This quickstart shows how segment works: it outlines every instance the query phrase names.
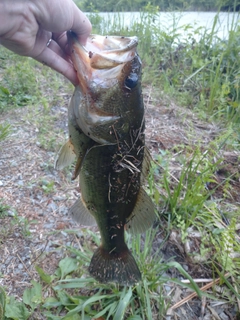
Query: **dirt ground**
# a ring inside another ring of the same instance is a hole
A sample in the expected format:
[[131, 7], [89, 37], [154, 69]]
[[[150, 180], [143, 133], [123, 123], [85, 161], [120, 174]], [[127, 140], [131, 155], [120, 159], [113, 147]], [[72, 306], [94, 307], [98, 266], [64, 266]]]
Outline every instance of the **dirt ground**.
[[[39, 136], [39, 125], [29, 121], [29, 115], [32, 111], [28, 106], [10, 111], [0, 116], [0, 123], [10, 123], [12, 132], [9, 137], [0, 144], [0, 197], [5, 205], [9, 205], [8, 215], [0, 220], [0, 255], [1, 259], [0, 270], [0, 284], [7, 289], [7, 295], [13, 295], [20, 299], [25, 288], [31, 286], [30, 281], [38, 278], [34, 266], [36, 262], [43, 267], [46, 272], [53, 273], [59, 262], [64, 256], [65, 252], [64, 245], [76, 243], [76, 235], [67, 233], [67, 229], [79, 229], [67, 216], [68, 209], [78, 196], [78, 186], [77, 181], [71, 181], [69, 174], [54, 170], [55, 151], [50, 151], [43, 148]], [[206, 123], [200, 120], [189, 110], [181, 108], [167, 98], [159, 99], [161, 93], [155, 94], [157, 89], [149, 86], [144, 91], [144, 97], [146, 108], [146, 143], [150, 150], [153, 157], [161, 150], [170, 150], [173, 155], [170, 168], [171, 174], [178, 177], [180, 169], [174, 160], [174, 150], [178, 145], [194, 146], [199, 144], [206, 145], [216, 137], [221, 129], [213, 123]], [[166, 319], [199, 319], [206, 320], [211, 319], [230, 320], [237, 319], [237, 305], [229, 305], [215, 301], [205, 301], [194, 298], [185, 304], [168, 312]], [[212, 278], [208, 271], [202, 266], [194, 265], [186, 259], [185, 248], [178, 245], [177, 234], [173, 233], [169, 239], [163, 253], [166, 259], [174, 255], [180, 263], [184, 265], [193, 278]], [[69, 94], [63, 94], [65, 103], [51, 106], [50, 114], [54, 119], [53, 127], [62, 129], [62, 134], [53, 132], [55, 139], [55, 144], [62, 144], [67, 136], [67, 107]], [[239, 173], [239, 160], [240, 152], [227, 151], [220, 154], [224, 159], [224, 166], [216, 174], [216, 179], [219, 183], [224, 180], [226, 172]], [[233, 206], [240, 206], [240, 185], [239, 180], [232, 179], [231, 195], [229, 197], [229, 204]], [[173, 295], [170, 287], [171, 307], [191, 293], [180, 288], [176, 288]], [[36, 117], [44, 111], [42, 106], [35, 110]], [[51, 135], [46, 135], [46, 140], [50, 139]], [[161, 237], [161, 229], [156, 243]]]

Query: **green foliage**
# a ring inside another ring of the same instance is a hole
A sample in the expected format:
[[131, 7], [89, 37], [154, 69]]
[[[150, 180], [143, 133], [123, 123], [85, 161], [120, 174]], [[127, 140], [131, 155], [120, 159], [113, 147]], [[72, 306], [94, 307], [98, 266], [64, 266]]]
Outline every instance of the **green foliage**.
[[1, 286], [0, 288], [0, 320], [4, 320], [5, 311], [6, 299], [6, 294], [3, 288]]
[[7, 211], [10, 207], [8, 205], [4, 204], [3, 199], [0, 198], [0, 218], [5, 217], [7, 215]]
[[[155, 256], [150, 257], [152, 242], [156, 234], [156, 230], [146, 232], [146, 237], [144, 243], [144, 247], [140, 246], [143, 241], [141, 236], [134, 238], [129, 237], [129, 241], [128, 245], [132, 248], [134, 255], [138, 258], [138, 262], [142, 269], [143, 278], [142, 282], [132, 287], [120, 287], [115, 284], [99, 284], [94, 279], [85, 277], [84, 270], [89, 263], [92, 252], [85, 247], [82, 252], [69, 248], [76, 256], [76, 260], [78, 265], [78, 272], [83, 275], [79, 278], [67, 278], [60, 281], [53, 287], [59, 300], [48, 301], [43, 305], [54, 311], [53, 307], [60, 304], [65, 307], [69, 311], [63, 319], [67, 319], [79, 315], [79, 319], [86, 319], [97, 318], [103, 316], [108, 319], [142, 319], [153, 319], [153, 314], [154, 310], [162, 310], [159, 312], [164, 312], [166, 306], [164, 302], [164, 297], [159, 296], [156, 289], [160, 290], [164, 282], [172, 280], [166, 278], [162, 279], [160, 276], [170, 268], [176, 268], [185, 276], [190, 279], [191, 285], [200, 293], [190, 276], [185, 272], [179, 264], [175, 263], [169, 263], [167, 264], [155, 263], [160, 260], [157, 252]], [[59, 263], [66, 269], [66, 273], [73, 272], [73, 267], [68, 270], [69, 262], [65, 258]], [[68, 290], [79, 292], [75, 295], [67, 294]], [[48, 317], [54, 318], [55, 314], [47, 312]], [[81, 294], [81, 290], [87, 290], [89, 294]]]
[[42, 288], [41, 284], [37, 283], [36, 281], [32, 281], [32, 283], [33, 287], [31, 288], [25, 289], [23, 296], [23, 302], [27, 305], [33, 310], [42, 302]]
[[209, 151], [205, 151], [203, 155], [200, 150], [196, 149], [193, 155], [183, 162], [183, 168], [177, 183], [173, 190], [171, 190], [172, 186], [170, 182], [168, 172], [166, 171], [163, 178], [163, 185], [168, 195], [164, 199], [167, 205], [168, 209], [166, 213], [171, 215], [168, 219], [172, 222], [182, 220], [188, 222], [185, 227], [187, 228], [196, 217], [209, 197], [209, 192], [206, 187], [206, 185], [214, 181], [214, 173], [220, 161], [214, 162], [211, 161], [208, 156]]
[[[56, 101], [57, 97], [59, 99], [56, 95], [49, 95], [47, 100], [43, 94], [43, 91], [48, 92], [58, 88], [60, 84], [61, 75], [59, 75], [48, 67], [44, 66], [30, 58], [19, 56], [12, 53], [12, 52], [1, 46], [0, 49], [0, 58], [3, 62], [0, 66], [1, 79], [0, 92], [0, 114], [4, 112], [5, 110], [17, 107], [23, 107], [27, 105], [43, 105], [44, 108], [47, 108], [49, 103]], [[0, 133], [1, 135], [1, 128]]]
[[40, 184], [44, 192], [47, 194], [53, 193], [55, 189], [55, 182], [53, 181], [49, 181], [45, 179], [42, 179], [40, 182]]
[[143, 82], [152, 84], [158, 87], [163, 88], [165, 92], [172, 95], [184, 105], [195, 109], [203, 114], [220, 119], [224, 121], [233, 121], [239, 125], [240, 121], [240, 76], [239, 72], [240, 66], [240, 58], [239, 54], [240, 48], [240, 29], [235, 22], [228, 26], [229, 32], [229, 38], [224, 40], [218, 39], [216, 26], [219, 18], [218, 13], [215, 17], [211, 30], [208, 30], [202, 27], [196, 28], [190, 25], [186, 25], [179, 27], [179, 17], [169, 13], [169, 25], [167, 31], [155, 22], [158, 21], [158, 7], [148, 4], [141, 14], [140, 19], [136, 20], [132, 19], [130, 24], [127, 29], [124, 25], [123, 17], [119, 13], [103, 17], [96, 13], [92, 13], [89, 17], [93, 21], [94, 33], [107, 34], [127, 35], [129, 36], [133, 35], [138, 36], [139, 40], [138, 51], [142, 59], [144, 68], [143, 77]]
[[[12, 297], [8, 297], [5, 316], [10, 319], [27, 319], [36, 312], [40, 313], [48, 319], [70, 319], [83, 320], [103, 317], [107, 319], [119, 320], [124, 319], [132, 320], [155, 319], [155, 314], [164, 315], [170, 301], [168, 297], [164, 295], [164, 285], [172, 282], [195, 291], [200, 297], [203, 295], [211, 296], [200, 291], [197, 285], [191, 277], [182, 267], [178, 262], [172, 262], [162, 263], [159, 256], [160, 248], [153, 255], [151, 251], [154, 239], [156, 236], [157, 229], [148, 230], [144, 238], [141, 236], [133, 237], [127, 236], [128, 244], [137, 259], [142, 272], [142, 281], [134, 286], [130, 287], [122, 286], [115, 284], [102, 284], [97, 282], [92, 278], [85, 275], [87, 265], [91, 259], [92, 253], [86, 242], [82, 251], [69, 247], [69, 251], [75, 258], [66, 257], [60, 261], [59, 266], [54, 275], [50, 275], [44, 272], [44, 270], [37, 266], [36, 269], [39, 274], [43, 284], [32, 281], [32, 287], [25, 290], [23, 296], [23, 302], [18, 302]], [[183, 284], [180, 280], [173, 278], [168, 278], [166, 275], [167, 270], [175, 268], [185, 278], [189, 280], [190, 284]], [[49, 296], [43, 293], [44, 283], [48, 286], [54, 294]], [[85, 229], [86, 234], [92, 233]], [[97, 244], [100, 239], [96, 236]], [[227, 280], [222, 276], [223, 281]]]
[[12, 208], [8, 205], [4, 204], [3, 200], [1, 198], [0, 201], [0, 219], [3, 219], [11, 215], [11, 220], [8, 224], [7, 222], [7, 228], [2, 221], [2, 223], [0, 223], [0, 232], [1, 240], [8, 237], [8, 235], [12, 233], [16, 226], [24, 237], [28, 237], [32, 235], [29, 229], [31, 223], [34, 224], [36, 223], [36, 220], [32, 220], [30, 223], [27, 218], [18, 215], [15, 209]]
[[78, 6], [83, 10], [89, 12], [99, 11], [100, 12], [106, 12], [127, 11], [139, 11], [140, 9], [148, 4], [148, 1], [144, 0], [132, 0], [126, 1], [122, 0], [117, 2], [113, 0], [101, 1], [91, 0], [93, 1], [82, 0], [84, 1], [75, 1]]
[[[199, 237], [200, 245], [198, 250], [194, 249], [186, 253], [190, 256], [191, 260], [195, 263], [203, 262], [207, 263], [211, 262], [220, 273], [224, 273], [228, 272], [234, 277], [239, 277], [240, 265], [236, 263], [240, 246], [239, 241], [236, 237], [237, 221], [240, 211], [232, 212], [232, 219], [228, 226], [223, 223], [224, 212], [219, 211], [218, 199], [214, 199], [214, 193], [223, 186], [216, 182], [215, 174], [221, 167], [222, 159], [218, 159], [219, 148], [218, 144], [222, 145], [220, 140], [219, 142], [210, 146], [204, 153], [197, 147], [193, 153], [187, 153], [188, 149], [183, 151], [186, 158], [181, 157], [182, 151], [179, 152], [180, 155], [175, 160], [182, 169], [178, 177], [169, 174], [167, 158], [171, 155], [164, 153], [164, 164], [162, 154], [156, 159], [149, 178], [150, 193], [152, 194], [157, 206], [165, 207], [163, 215], [168, 223], [169, 232], [174, 229], [178, 230], [181, 238], [182, 244], [189, 244], [185, 246], [187, 248], [192, 240], [192, 232], [200, 233]], [[223, 182], [227, 186], [232, 177], [229, 175]], [[159, 165], [165, 171], [159, 176]], [[211, 184], [216, 185], [210, 191], [207, 186]]]
[[[10, 125], [8, 124], [0, 124], [0, 141], [3, 140], [9, 135], [10, 131]], [[1, 145], [0, 147], [1, 149]]]
[[7, 301], [6, 308], [5, 317], [9, 318], [7, 319], [20, 320], [26, 320], [30, 317], [31, 313], [28, 310], [24, 303], [19, 301], [15, 300], [15, 298], [11, 296]]
[[36, 93], [40, 90], [39, 89], [36, 77], [29, 66], [29, 61], [25, 58], [19, 57], [18, 60], [5, 70], [3, 79], [2, 83], [5, 85], [0, 87], [0, 97], [1, 107], [0, 112], [7, 107], [24, 106], [30, 103], [33, 103], [37, 101]]
[[72, 258], [68, 257], [67, 257], [60, 261], [59, 266], [61, 274], [61, 279], [65, 278], [66, 276], [67, 275], [78, 269], [78, 265], [76, 260]]
[[89, 12], [93, 12], [97, 11], [101, 12], [132, 11], [140, 11], [150, 3], [155, 6], [158, 6], [162, 11], [171, 10], [190, 10], [194, 11], [201, 10], [203, 11], [216, 10], [221, 7], [224, 10], [234, 10], [239, 4], [238, 0], [233, 1], [231, 0], [192, 0], [188, 1], [182, 0], [174, 0], [170, 1], [164, 0], [153, 0], [150, 2], [147, 0], [122, 0], [118, 1], [110, 0], [103, 1], [91, 0], [90, 2], [86, 0], [75, 0], [76, 4], [80, 7], [81, 10]]
[[[171, 279], [164, 276], [169, 268], [176, 268], [183, 276], [190, 280], [190, 284], [185, 286], [191, 288], [201, 295], [197, 285], [185, 270], [177, 262], [159, 263], [159, 251], [150, 256], [152, 244], [156, 235], [156, 229], [147, 232], [144, 240], [141, 236], [134, 238], [128, 236], [128, 244], [132, 249], [133, 253], [137, 258], [142, 271], [143, 278], [142, 282], [131, 287], [121, 286], [114, 284], [101, 284], [92, 278], [85, 275], [86, 267], [90, 260], [92, 255], [92, 250], [89, 250], [87, 242], [84, 246], [82, 251], [69, 247], [69, 252], [76, 258], [66, 257], [59, 262], [59, 266], [54, 275], [50, 275], [44, 272], [42, 268], [35, 266], [43, 284], [32, 280], [32, 287], [24, 290], [22, 302], [17, 301], [12, 297], [8, 297], [7, 302], [5, 316], [10, 319], [21, 319], [26, 320], [36, 312], [41, 312], [42, 315], [48, 319], [77, 319], [82, 320], [102, 317], [115, 320], [127, 319], [132, 320], [154, 319], [154, 313], [164, 314], [166, 311], [168, 298], [163, 295], [163, 285], [167, 282], [179, 283], [178, 279]], [[54, 292], [53, 296], [44, 294], [44, 283]], [[92, 234], [90, 231], [86, 230], [86, 234]], [[98, 236], [94, 239], [99, 242]]]

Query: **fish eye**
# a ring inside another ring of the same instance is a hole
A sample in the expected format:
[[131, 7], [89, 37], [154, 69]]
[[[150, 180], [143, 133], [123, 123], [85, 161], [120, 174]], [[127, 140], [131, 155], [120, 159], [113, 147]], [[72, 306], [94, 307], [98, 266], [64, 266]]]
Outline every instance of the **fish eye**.
[[138, 81], [138, 75], [135, 73], [130, 73], [128, 77], [125, 80], [125, 86], [130, 89], [132, 89], [137, 85]]

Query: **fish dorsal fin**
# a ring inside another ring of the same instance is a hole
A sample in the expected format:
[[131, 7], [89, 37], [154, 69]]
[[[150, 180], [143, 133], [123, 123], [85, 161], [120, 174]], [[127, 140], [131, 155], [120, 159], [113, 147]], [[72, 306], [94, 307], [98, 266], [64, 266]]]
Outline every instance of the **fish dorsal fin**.
[[144, 156], [142, 164], [141, 177], [141, 184], [143, 184], [145, 180], [146, 180], [148, 176], [150, 171], [152, 158], [149, 150], [146, 146], [144, 149]]
[[151, 199], [147, 194], [143, 188], [140, 188], [136, 204], [132, 213], [128, 219], [125, 227], [126, 231], [127, 231], [133, 234], [146, 232], [145, 231], [151, 227], [156, 218], [155, 210], [154, 205]]
[[82, 225], [89, 226], [97, 225], [96, 224], [96, 222], [93, 216], [86, 207], [83, 202], [81, 198], [79, 198], [73, 205], [69, 210], [69, 214], [73, 220]]
[[60, 170], [69, 165], [75, 160], [76, 156], [75, 152], [74, 151], [74, 147], [70, 140], [68, 140], [61, 148], [57, 154], [55, 161], [54, 168], [58, 170]]

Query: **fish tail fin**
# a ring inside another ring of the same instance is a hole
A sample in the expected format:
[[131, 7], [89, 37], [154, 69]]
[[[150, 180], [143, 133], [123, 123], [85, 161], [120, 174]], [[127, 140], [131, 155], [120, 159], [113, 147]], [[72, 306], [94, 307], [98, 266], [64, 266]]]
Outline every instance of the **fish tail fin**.
[[100, 282], [104, 283], [109, 282], [116, 282], [122, 285], [132, 285], [141, 280], [141, 274], [134, 258], [129, 250], [125, 244], [125, 248], [119, 254], [115, 251], [109, 252], [101, 246], [95, 251], [90, 264], [89, 269], [89, 273], [96, 279]]

